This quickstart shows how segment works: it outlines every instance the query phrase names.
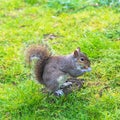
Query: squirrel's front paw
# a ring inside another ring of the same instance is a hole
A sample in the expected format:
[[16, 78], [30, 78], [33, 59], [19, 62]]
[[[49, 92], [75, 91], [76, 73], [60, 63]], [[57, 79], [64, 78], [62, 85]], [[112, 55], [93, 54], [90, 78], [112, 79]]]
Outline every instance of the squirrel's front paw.
[[59, 96], [63, 96], [64, 94], [63, 90], [61, 89], [60, 89], [56, 91], [55, 90], [54, 95]]
[[91, 70], [90, 66], [89, 68], [85, 69], [81, 69], [82, 72], [90, 72]]
[[64, 84], [63, 82], [63, 86], [62, 84], [60, 88], [64, 88], [70, 86], [72, 86], [72, 82], [65, 82]]

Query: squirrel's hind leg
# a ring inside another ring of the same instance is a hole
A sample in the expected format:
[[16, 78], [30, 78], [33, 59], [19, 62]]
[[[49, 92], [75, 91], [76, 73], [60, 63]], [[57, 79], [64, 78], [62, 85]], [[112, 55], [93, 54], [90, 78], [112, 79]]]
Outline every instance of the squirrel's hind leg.
[[54, 95], [59, 96], [63, 96], [65, 94], [64, 91], [65, 88], [72, 86], [72, 82], [65, 82], [64, 84], [63, 82], [63, 86], [62, 84], [60, 88], [62, 89], [60, 89], [55, 91], [54, 94]]

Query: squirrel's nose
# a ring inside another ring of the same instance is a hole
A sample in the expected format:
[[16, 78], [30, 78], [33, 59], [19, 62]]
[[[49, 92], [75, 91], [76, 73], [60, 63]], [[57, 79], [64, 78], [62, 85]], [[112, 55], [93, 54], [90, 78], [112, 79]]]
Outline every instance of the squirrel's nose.
[[86, 69], [90, 68], [88, 66], [84, 66], [85, 70]]

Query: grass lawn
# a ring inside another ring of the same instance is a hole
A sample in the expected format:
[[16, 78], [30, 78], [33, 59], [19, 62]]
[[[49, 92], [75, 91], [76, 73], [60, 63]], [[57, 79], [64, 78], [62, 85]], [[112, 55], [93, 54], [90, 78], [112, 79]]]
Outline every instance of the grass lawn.
[[[1, 0], [0, 3], [0, 120], [119, 120], [120, 118], [120, 6], [98, 5], [89, 4], [83, 3], [86, 6], [79, 8], [73, 5], [70, 5], [62, 7], [60, 6], [56, 7], [57, 5], [55, 1], [49, 3], [47, 0]], [[24, 52], [27, 46], [31, 44], [40, 44], [43, 43], [48, 44], [53, 52], [58, 55], [59, 54], [63, 55], [71, 53], [75, 49], [79, 46], [83, 52], [84, 52], [90, 57], [91, 63], [92, 71], [82, 76], [85, 80], [84, 88], [79, 91], [74, 92], [66, 96], [58, 98], [54, 96], [48, 96], [39, 91], [43, 87], [34, 81], [34, 77], [32, 77], [30, 68], [26, 65], [24, 57]]]

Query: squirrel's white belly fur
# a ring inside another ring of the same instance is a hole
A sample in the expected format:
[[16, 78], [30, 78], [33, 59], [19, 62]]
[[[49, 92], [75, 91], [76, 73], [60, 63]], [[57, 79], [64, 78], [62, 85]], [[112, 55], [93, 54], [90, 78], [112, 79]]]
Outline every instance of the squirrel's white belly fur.
[[69, 75], [67, 74], [65, 75], [63, 75], [57, 78], [57, 81], [59, 85], [59, 87], [64, 84], [66, 80], [67, 80]]

